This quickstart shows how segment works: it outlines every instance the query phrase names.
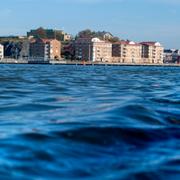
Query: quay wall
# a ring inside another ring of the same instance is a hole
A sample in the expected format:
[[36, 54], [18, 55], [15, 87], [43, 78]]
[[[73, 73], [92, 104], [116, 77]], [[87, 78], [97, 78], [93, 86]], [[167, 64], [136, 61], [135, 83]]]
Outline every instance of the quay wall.
[[110, 63], [94, 62], [89, 62], [79, 61], [63, 60], [58, 61], [52, 60], [45, 61], [33, 60], [32, 59], [28, 61], [29, 60], [21, 59], [5, 59], [7, 58], [0, 60], [0, 64], [42, 64], [59, 65], [79, 65], [96, 66], [167, 66], [180, 67], [180, 64], [144, 64], [124, 63]]

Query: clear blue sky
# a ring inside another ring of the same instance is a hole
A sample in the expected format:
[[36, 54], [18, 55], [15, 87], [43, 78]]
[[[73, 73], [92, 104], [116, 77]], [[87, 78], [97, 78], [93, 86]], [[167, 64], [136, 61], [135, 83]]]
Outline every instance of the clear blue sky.
[[62, 29], [69, 33], [74, 34], [81, 30], [88, 28], [95, 30], [105, 30], [109, 31], [123, 39], [131, 39], [135, 41], [152, 40], [152, 41], [156, 40], [161, 42], [168, 48], [180, 48], [180, 0], [5, 0], [0, 2], [0, 35], [23, 35], [30, 29], [42, 26], [48, 28]]

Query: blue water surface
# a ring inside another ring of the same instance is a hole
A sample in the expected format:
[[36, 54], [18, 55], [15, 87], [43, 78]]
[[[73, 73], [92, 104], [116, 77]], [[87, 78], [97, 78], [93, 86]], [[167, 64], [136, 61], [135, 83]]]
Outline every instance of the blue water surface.
[[23, 65], [0, 65], [0, 179], [34, 180], [51, 179], [78, 179], [101, 180], [105, 179], [130, 180], [149, 180], [180, 179], [180, 68], [176, 67], [129, 67], [87, 66]]

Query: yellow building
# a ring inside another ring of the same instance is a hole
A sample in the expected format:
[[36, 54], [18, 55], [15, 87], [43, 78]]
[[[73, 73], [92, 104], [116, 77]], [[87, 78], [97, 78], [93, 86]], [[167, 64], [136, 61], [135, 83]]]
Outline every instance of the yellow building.
[[164, 49], [160, 43], [156, 42], [148, 42], [136, 43], [132, 41], [119, 41], [121, 42], [114, 43], [112, 46], [112, 62], [117, 63], [125, 63], [144, 64], [162, 64], [163, 62], [163, 53]]
[[163, 62], [163, 55], [164, 49], [162, 45], [158, 42], [142, 42], [140, 43], [142, 47], [142, 59], [143, 63], [156, 64], [162, 64]]
[[134, 63], [138, 64], [141, 63], [141, 45], [132, 41], [119, 41], [121, 42], [114, 43], [112, 46], [112, 60], [113, 62], [122, 63]]

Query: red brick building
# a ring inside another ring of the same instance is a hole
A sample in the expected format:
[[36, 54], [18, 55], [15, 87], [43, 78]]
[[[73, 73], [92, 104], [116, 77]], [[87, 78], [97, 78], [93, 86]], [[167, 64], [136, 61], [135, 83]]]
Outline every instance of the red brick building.
[[49, 59], [53, 59], [60, 60], [61, 58], [61, 42], [55, 39], [36, 39], [34, 42], [30, 43], [30, 57], [33, 58], [38, 58]]

